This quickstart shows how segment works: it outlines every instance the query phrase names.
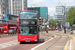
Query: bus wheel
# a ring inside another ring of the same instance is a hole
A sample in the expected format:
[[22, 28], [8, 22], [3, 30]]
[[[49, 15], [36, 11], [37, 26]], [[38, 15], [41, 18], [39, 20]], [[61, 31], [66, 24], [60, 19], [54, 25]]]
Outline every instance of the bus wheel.
[[20, 42], [20, 44], [23, 44], [23, 42]]
[[38, 41], [39, 43], [39, 38]]

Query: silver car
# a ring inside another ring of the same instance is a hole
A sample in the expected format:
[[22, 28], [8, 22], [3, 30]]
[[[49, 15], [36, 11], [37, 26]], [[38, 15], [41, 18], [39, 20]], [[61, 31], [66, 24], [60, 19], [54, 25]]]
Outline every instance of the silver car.
[[16, 34], [16, 31], [12, 29], [11, 29], [7, 32], [10, 34]]

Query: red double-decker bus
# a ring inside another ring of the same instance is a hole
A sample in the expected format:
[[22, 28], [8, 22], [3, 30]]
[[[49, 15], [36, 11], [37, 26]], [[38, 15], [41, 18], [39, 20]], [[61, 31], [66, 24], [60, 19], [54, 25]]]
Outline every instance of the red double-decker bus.
[[39, 39], [38, 34], [38, 12], [37, 11], [29, 10], [23, 10], [19, 12], [18, 23], [18, 29], [19, 27], [18, 32], [18, 40], [20, 43], [23, 42], [38, 42]]
[[18, 16], [13, 15], [9, 14], [4, 14], [0, 15], [0, 20], [1, 18], [0, 23], [0, 34], [16, 34], [17, 32], [17, 30], [18, 26], [17, 28], [18, 24], [18, 19], [17, 21], [18, 17]]

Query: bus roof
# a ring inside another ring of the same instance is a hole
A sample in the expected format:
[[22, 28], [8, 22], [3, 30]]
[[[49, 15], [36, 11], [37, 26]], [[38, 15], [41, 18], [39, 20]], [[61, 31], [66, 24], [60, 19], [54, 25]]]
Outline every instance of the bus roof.
[[31, 10], [22, 10], [19, 12], [26, 11], [38, 12], [39, 11]]

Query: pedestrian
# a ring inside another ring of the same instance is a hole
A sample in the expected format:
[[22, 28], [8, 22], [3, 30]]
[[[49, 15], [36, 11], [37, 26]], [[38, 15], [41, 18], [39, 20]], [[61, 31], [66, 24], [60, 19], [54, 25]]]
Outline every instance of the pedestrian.
[[48, 29], [46, 29], [46, 33], [48, 33]]

